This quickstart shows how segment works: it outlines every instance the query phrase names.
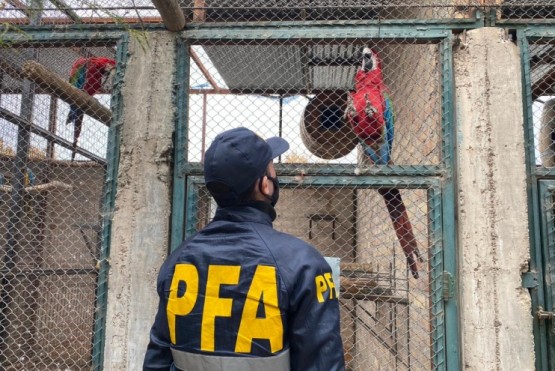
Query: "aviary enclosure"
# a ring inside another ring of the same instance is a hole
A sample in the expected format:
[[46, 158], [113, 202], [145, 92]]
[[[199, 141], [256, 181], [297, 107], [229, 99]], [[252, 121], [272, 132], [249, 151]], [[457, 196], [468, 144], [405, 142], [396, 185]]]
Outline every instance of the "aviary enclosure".
[[[348, 370], [423, 370], [446, 369], [446, 313], [453, 310], [444, 304], [453, 294], [454, 233], [453, 228], [453, 144], [452, 35], [484, 22], [484, 13], [493, 21], [552, 17], [554, 7], [538, 4], [522, 6], [509, 1], [489, 5], [484, 1], [402, 1], [264, 0], [180, 1], [187, 25], [180, 44], [175, 72], [177, 91], [159, 93], [176, 95], [176, 135], [185, 137], [183, 146], [175, 148], [174, 159], [182, 159], [186, 165], [173, 170], [186, 178], [184, 186], [185, 203], [172, 206], [183, 211], [186, 236], [208, 223], [215, 208], [202, 184], [203, 152], [219, 131], [246, 125], [263, 137], [278, 135], [289, 140], [292, 148], [275, 163], [283, 190], [275, 227], [312, 243], [339, 268], [342, 333]], [[0, 363], [3, 369], [81, 370], [102, 368], [106, 283], [109, 273], [110, 214], [117, 185], [115, 181], [119, 154], [119, 113], [126, 103], [119, 90], [129, 77], [124, 73], [128, 38], [137, 38], [148, 49], [145, 33], [163, 30], [159, 13], [150, 1], [29, 0], [1, 2], [0, 16], [3, 27], [0, 52], [0, 261]], [[538, 51], [532, 58], [544, 58]]]

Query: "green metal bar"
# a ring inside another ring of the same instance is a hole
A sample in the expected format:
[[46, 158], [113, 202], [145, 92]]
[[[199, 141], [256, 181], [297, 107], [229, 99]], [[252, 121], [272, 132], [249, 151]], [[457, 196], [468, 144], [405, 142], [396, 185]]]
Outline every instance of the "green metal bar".
[[[541, 213], [540, 217], [541, 221], [541, 239], [543, 247], [542, 252], [544, 259], [545, 276], [541, 275], [537, 281], [539, 283], [545, 282], [544, 279], [552, 284], [545, 284], [544, 299], [544, 305], [540, 305], [547, 311], [552, 311], [555, 309], [553, 305], [554, 296], [553, 275], [555, 272], [552, 268], [552, 261], [550, 251], [555, 247], [555, 234], [553, 220], [553, 201], [555, 181], [545, 181], [539, 180], [539, 192]], [[542, 365], [545, 370], [552, 369], [551, 364], [555, 358], [555, 354], [553, 334], [546, 322], [537, 320], [535, 314], [533, 319], [546, 329], [541, 333], [547, 333], [544, 341], [542, 338], [540, 346], [545, 346], [546, 350], [545, 357], [548, 359]], [[537, 307], [533, 307], [532, 311], [533, 315], [537, 310]]]
[[463, 18], [425, 19], [376, 19], [354, 20], [341, 20], [325, 21], [321, 20], [299, 21], [285, 21], [255, 22], [227, 22], [223, 23], [219, 22], [191, 23], [186, 25], [186, 30], [192, 29], [227, 28], [231, 28], [266, 27], [270, 28], [279, 27], [298, 27], [302, 28], [321, 27], [332, 27], [339, 26], [346, 27], [376, 25], [374, 26], [397, 27], [401, 28], [406, 26], [413, 27], [422, 27], [428, 29], [449, 29], [472, 28], [483, 27], [483, 22], [480, 18], [481, 13], [476, 12], [475, 17]]
[[[314, 176], [321, 175], [366, 175], [411, 176], [420, 177], [443, 176], [445, 171], [441, 166], [429, 165], [416, 166], [410, 165], [380, 166], [374, 166], [363, 168], [359, 168], [355, 165], [351, 164], [295, 164], [275, 163], [276, 173], [281, 176], [287, 175], [292, 176], [310, 175]], [[199, 163], [187, 163], [182, 172], [186, 175], [203, 175], [203, 165]]]
[[392, 187], [395, 188], [416, 189], [427, 188], [433, 186], [439, 186], [439, 180], [436, 178], [429, 178], [425, 177], [417, 178], [411, 178], [368, 176], [305, 176], [299, 179], [299, 177], [283, 176], [279, 175], [279, 179], [280, 185], [289, 186], [316, 187], [314, 186], [343, 187], [376, 186]]
[[[542, 246], [544, 246], [543, 251], [546, 265], [545, 274], [549, 282], [555, 282], [553, 279], [554, 269], [550, 269], [553, 265], [552, 257], [555, 244], [555, 231], [553, 205], [555, 186], [555, 180], [543, 180], [539, 182], [539, 187], [541, 211]], [[554, 308], [553, 304], [555, 293], [555, 285], [548, 285], [551, 287], [546, 287], [545, 298], [545, 310], [552, 311]], [[553, 347], [549, 347], [550, 351], [550, 359], [553, 359], [555, 349], [550, 349]]]
[[176, 110], [174, 146], [174, 168], [172, 202], [172, 217], [171, 234], [170, 251], [174, 250], [180, 245], [183, 240], [184, 234], [184, 225], [186, 173], [183, 171], [187, 159], [188, 137], [188, 130], [189, 82], [190, 66], [189, 45], [184, 42], [182, 38], [177, 38], [176, 48], [174, 106]]
[[433, 352], [432, 356], [433, 370], [442, 370], [446, 368], [445, 345], [446, 341], [445, 336], [444, 304], [443, 299], [443, 265], [444, 257], [442, 239], [443, 241], [442, 218], [441, 191], [436, 188], [431, 188], [428, 192], [428, 216], [430, 251], [429, 259], [430, 273], [430, 284], [431, 290], [430, 305], [432, 329], [432, 346]]
[[182, 32], [184, 38], [192, 40], [214, 40], [225, 42], [232, 40], [244, 42], [255, 40], [265, 40], [269, 39], [276, 40], [315, 39], [346, 39], [355, 38], [394, 39], [401, 38], [405, 41], [413, 43], [434, 41], [438, 42], [447, 37], [451, 32], [444, 27], [436, 29], [427, 26], [413, 27], [390, 26], [386, 24], [366, 25], [353, 25], [349, 27], [331, 25], [327, 26], [311, 27], [307, 25], [286, 27], [277, 24], [273, 27], [227, 27], [223, 25], [217, 28], [199, 26], [195, 28], [189, 28]]
[[533, 24], [527, 24], [524, 29], [522, 26], [519, 30], [523, 36], [527, 38], [529, 42], [533, 42], [539, 39], [555, 38], [555, 30], [552, 26], [550, 27], [543, 24], [531, 25]]
[[555, 168], [538, 167], [534, 167], [534, 171], [536, 176], [539, 178], [551, 178], [555, 177]]
[[546, 27], [553, 28], [555, 25], [555, 19], [551, 18], [545, 19], [504, 19], [506, 20], [500, 19], [496, 20], [496, 26], [504, 28], [520, 28], [537, 27], [541, 28], [542, 27]]
[[110, 124], [107, 153], [107, 165], [102, 206], [102, 242], [100, 254], [97, 290], [92, 357], [93, 370], [102, 371], [103, 365], [105, 340], [109, 261], [112, 232], [112, 220], [115, 204], [120, 153], [120, 141], [123, 110], [123, 101], [121, 91], [128, 55], [128, 45], [129, 39], [128, 35], [124, 35], [117, 44], [117, 64], [111, 103], [112, 117], [112, 124]]
[[[39, 26], [20, 24], [9, 24], [10, 27], [14, 27], [23, 32], [29, 32], [42, 33], [55, 31], [59, 33], [67, 32], [72, 33], [95, 33], [110, 32], [127, 33], [134, 30], [139, 30], [147, 32], [154, 31], [162, 31], [166, 29], [163, 23], [147, 23], [143, 24], [137, 23], [123, 23], [123, 21], [119, 23], [107, 24], [78, 23], [80, 24], [44, 24]], [[8, 23], [3, 26], [7, 27]]]
[[[366, 176], [342, 176], [338, 177], [330, 176], [310, 176], [304, 177], [301, 181], [298, 177], [288, 176], [282, 176], [278, 174], [278, 177], [280, 186], [289, 187], [353, 187], [379, 188], [377, 187], [393, 187], [403, 189], [427, 189], [431, 187], [441, 187], [441, 183], [440, 179], [431, 177], [411, 178], [399, 178]], [[187, 186], [195, 186], [194, 187], [204, 186], [204, 178], [201, 176], [188, 176]], [[188, 191], [188, 198], [191, 193]], [[189, 210], [189, 204], [186, 209]]]
[[[223, 22], [190, 23], [186, 25], [186, 30], [234, 28], [274, 28], [278, 27], [287, 28], [314, 28], [318, 27], [331, 28], [338, 26], [347, 27], [353, 27], [373, 25], [389, 28], [402, 28], [408, 26], [426, 29], [451, 30], [474, 29], [474, 28], [483, 27], [483, 20], [480, 19], [480, 13], [476, 12], [475, 17], [463, 18], [428, 19], [401, 19], [387, 20], [383, 19], [357, 20], [311, 21], [277, 21], [260, 23], [260, 22]], [[50, 24], [38, 26], [28, 25], [10, 25], [24, 32], [43, 32], [47, 29], [50, 33], [53, 29], [60, 32], [82, 32], [89, 33], [111, 31], [121, 32], [125, 33], [131, 30], [139, 30], [147, 32], [165, 30], [164, 24], [160, 21], [160, 23], [146, 23], [144, 24], [136, 23], [92, 24], [75, 24], [53, 25]]]
[[[451, 35], [440, 44], [441, 56], [442, 80], [442, 117], [443, 139], [443, 162], [447, 173], [443, 179], [442, 206], [442, 212], [444, 251], [444, 271], [454, 276], [455, 292], [458, 292], [457, 285], [458, 280], [457, 263], [457, 256], [455, 216], [456, 204], [455, 166], [456, 162], [454, 104], [455, 97], [454, 88], [452, 41], [453, 36]], [[445, 336], [446, 370], [459, 370], [461, 365], [458, 297], [445, 301]]]
[[[539, 204], [538, 179], [535, 173], [535, 150], [533, 145], [531, 146], [526, 146], [528, 150], [525, 153], [527, 174], [529, 179], [527, 191], [528, 195], [530, 243], [531, 249], [530, 253], [531, 257], [530, 265], [530, 269], [537, 272], [539, 277], [537, 289], [530, 290], [532, 305], [532, 315], [538, 306], [545, 307], [544, 296], [543, 269], [542, 242], [541, 237], [540, 220], [542, 212]], [[528, 30], [517, 30], [517, 38], [521, 54], [521, 67], [523, 92], [524, 128], [524, 143], [534, 143], [534, 138], [531, 83], [529, 44], [527, 36]], [[536, 370], [548, 370], [547, 331], [544, 324], [534, 318], [533, 323], [535, 340]]]
[[[0, 41], [3, 43], [9, 43], [9, 47], [19, 47], [17, 46], [30, 47], [34, 46], [47, 47], [74, 46], [76, 43], [95, 44], [108, 44], [116, 42], [121, 39], [125, 32], [119, 31], [115, 32], [105, 31], [90, 32], [92, 31], [72, 32], [63, 31], [57, 32], [56, 27], [47, 29], [33, 30], [25, 30], [21, 29], [11, 30], [2, 33]], [[44, 44], [48, 41], [48, 45]]]
[[198, 231], [196, 229], [197, 221], [197, 216], [196, 212], [198, 208], [199, 191], [199, 187], [204, 186], [204, 177], [187, 177], [187, 186], [186, 191], [187, 197], [185, 207], [186, 211], [185, 213], [186, 217], [185, 222], [185, 238], [188, 238]]

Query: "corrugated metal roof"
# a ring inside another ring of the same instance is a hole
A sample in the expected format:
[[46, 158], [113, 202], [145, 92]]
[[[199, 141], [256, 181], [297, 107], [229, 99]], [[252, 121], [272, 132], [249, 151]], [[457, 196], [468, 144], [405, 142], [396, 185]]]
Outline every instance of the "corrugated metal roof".
[[250, 90], [262, 91], [270, 94], [276, 91], [306, 91], [330, 89], [350, 89], [353, 85], [353, 78], [358, 66], [356, 62], [356, 52], [360, 49], [359, 45], [350, 45], [312, 45], [308, 46], [294, 45], [229, 45], [205, 46], [206, 53], [224, 80], [228, 88], [234, 90]]

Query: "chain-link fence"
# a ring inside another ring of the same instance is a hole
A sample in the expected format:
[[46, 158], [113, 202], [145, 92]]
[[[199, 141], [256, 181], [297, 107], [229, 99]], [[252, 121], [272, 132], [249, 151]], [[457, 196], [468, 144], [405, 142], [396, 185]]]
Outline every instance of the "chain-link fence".
[[528, 56], [529, 71], [526, 80], [529, 85], [525, 87], [529, 95], [529, 100], [532, 104], [528, 111], [531, 119], [530, 127], [533, 127], [533, 133], [529, 136], [533, 143], [530, 143], [530, 148], [534, 148], [534, 153], [530, 156], [534, 162], [536, 166], [544, 168], [552, 168], [555, 164], [554, 160], [555, 120], [555, 92], [553, 88], [555, 66], [553, 58], [554, 53], [553, 48], [553, 40], [550, 38], [537, 38], [526, 44], [528, 48], [525, 55]]
[[[400, 39], [395, 41], [355, 39], [299, 39], [294, 41], [260, 40], [236, 43], [224, 40], [194, 43], [190, 50], [193, 62], [191, 66], [188, 129], [188, 161], [201, 162], [205, 148], [220, 131], [245, 125], [264, 137], [280, 135], [289, 141], [291, 149], [279, 158], [277, 169], [283, 189], [277, 209], [276, 228], [301, 238], [317, 247], [323, 255], [341, 259], [341, 289], [342, 331], [348, 370], [383, 369], [433, 369], [440, 366], [441, 336], [437, 324], [441, 322], [441, 294], [437, 281], [442, 249], [436, 217], [441, 207], [434, 186], [413, 177], [398, 179], [394, 186], [388, 178], [363, 175], [371, 168], [396, 165], [399, 173], [420, 166], [442, 166], [442, 99], [441, 54], [439, 44], [426, 40]], [[191, 232], [202, 227], [210, 220], [215, 208], [199, 180], [189, 187], [188, 225]]]
[[2, 247], [0, 257], [1, 302], [0, 311], [0, 363], [5, 370], [90, 369], [93, 356], [99, 356], [98, 319], [103, 310], [98, 300], [100, 276], [102, 214], [101, 210], [106, 169], [106, 156], [111, 113], [109, 108], [115, 65], [115, 46], [113, 42], [89, 43], [25, 43], [11, 44], [7, 42], [0, 50], [0, 194], [0, 239]]
[[[441, 183], [445, 168], [446, 95], [444, 49], [438, 40], [399, 35], [386, 38], [330, 37], [231, 39], [187, 40], [189, 62], [186, 160], [192, 168], [202, 163], [204, 151], [218, 132], [245, 125], [264, 137], [278, 135], [287, 139], [292, 148], [276, 162], [282, 190], [275, 228], [296, 235], [317, 247], [324, 255], [340, 258], [342, 335], [349, 370], [431, 370], [444, 366], [442, 255]], [[101, 357], [104, 273], [102, 269], [103, 198], [106, 179], [111, 119], [110, 100], [119, 77], [115, 73], [117, 45], [107, 40], [54, 41], [44, 36], [54, 24], [62, 34], [61, 24], [95, 24], [101, 32], [106, 23], [132, 27], [162, 22], [150, 0], [106, 1], [34, 0], [1, 2], [0, 17], [5, 32], [0, 44], [0, 260], [0, 363], [3, 369], [90, 369]], [[392, 19], [402, 22], [440, 20], [452, 24], [475, 20], [479, 12], [493, 14], [495, 20], [534, 22], [555, 18], [555, 4], [550, 1], [450, 1], [224, 0], [179, 1], [187, 21], [195, 27], [207, 22], [214, 28], [232, 23], [301, 25], [313, 21], [338, 27], [365, 22], [381, 25]], [[529, 46], [536, 165], [553, 168], [553, 39], [536, 39]], [[206, 225], [215, 208], [202, 184], [202, 176], [188, 176], [186, 222], [189, 232]], [[27, 25], [44, 28], [40, 43], [27, 33]], [[4, 35], [17, 35], [18, 43], [11, 43]]]
[[[461, 21], [473, 19], [477, 16], [476, 12], [488, 13], [492, 10], [494, 19], [503, 20], [523, 20], [533, 22], [543, 19], [551, 19], [555, 17], [555, 3], [549, 0], [390, 0], [215, 0], [177, 0], [184, 13], [186, 21], [194, 23], [214, 22], [332, 21], [406, 20], [427, 19]], [[7, 0], [1, 3], [0, 18], [3, 24], [29, 24], [39, 14], [41, 24], [140, 24], [161, 23], [158, 11], [150, 0]]]

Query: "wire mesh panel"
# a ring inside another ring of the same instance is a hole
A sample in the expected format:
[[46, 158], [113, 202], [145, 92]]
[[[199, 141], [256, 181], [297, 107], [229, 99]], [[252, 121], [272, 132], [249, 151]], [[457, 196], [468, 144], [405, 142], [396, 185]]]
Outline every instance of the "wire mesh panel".
[[[231, 127], [246, 126], [264, 136], [284, 136], [291, 144], [291, 150], [280, 160], [285, 163], [307, 164], [346, 164], [363, 167], [376, 162], [381, 165], [439, 165], [441, 161], [442, 126], [440, 62], [438, 45], [431, 42], [409, 44], [401, 40], [387, 43], [377, 40], [346, 39], [329, 42], [314, 40], [301, 40], [293, 43], [252, 41], [246, 44], [193, 45], [190, 52], [192, 56], [189, 107], [188, 162], [201, 162], [206, 146], [220, 132]], [[367, 52], [366, 57], [374, 66], [360, 74], [365, 48]], [[387, 151], [379, 159], [374, 151]], [[373, 111], [364, 116], [364, 106]]]
[[498, 18], [502, 20], [523, 20], [529, 22], [533, 22], [538, 20], [551, 18], [551, 19], [555, 18], [555, 2], [551, 0], [504, 0], [495, 4]]
[[331, 0], [251, 0], [247, 1], [233, 0], [180, 0], [181, 5], [188, 20], [195, 22], [250, 22], [285, 21], [326, 21], [386, 19], [416, 19], [420, 18], [445, 19], [465, 19], [474, 17], [474, 8], [483, 4], [481, 1], [464, 0], [460, 1], [444, 0], [423, 1], [399, 0], [351, 0], [347, 1]]
[[533, 132], [529, 137], [534, 142], [529, 144], [529, 148], [534, 148], [533, 156], [531, 156], [536, 166], [547, 168], [551, 168], [554, 166], [555, 116], [555, 92], [552, 87], [553, 85], [553, 76], [555, 69], [552, 56], [554, 47], [553, 40], [549, 38], [539, 38], [527, 43], [528, 49], [525, 54], [528, 59], [527, 63], [530, 67], [529, 71], [529, 75], [527, 79], [529, 86], [525, 88], [530, 92], [532, 105], [528, 110], [531, 120], [529, 124]]
[[2, 199], [0, 206], [0, 363], [5, 370], [58, 369], [91, 370], [93, 357], [98, 357], [99, 340], [95, 323], [104, 310], [97, 301], [98, 285], [106, 278], [98, 275], [101, 256], [102, 200], [106, 173], [108, 134], [111, 121], [110, 100], [113, 84], [116, 48], [112, 41], [88, 44], [66, 41], [62, 43], [9, 44], [0, 49], [0, 193]]
[[[279, 21], [337, 21], [407, 19], [450, 19], [455, 20], [474, 19], [476, 10], [484, 5], [483, 0], [321, 0], [182, 0], [178, 1], [188, 22], [256, 22]], [[38, 13], [42, 15], [42, 24], [61, 24], [84, 23], [94, 24], [115, 23], [130, 23], [143, 24], [160, 22], [160, 15], [150, 0], [32, 0], [28, 1], [6, 1], [0, 12], [0, 18], [6, 23], [24, 24], [29, 23], [29, 18]]]
[[[341, 274], [339, 284], [340, 289], [341, 331], [348, 370], [430, 370], [444, 367], [442, 359], [442, 286], [436, 281], [440, 276], [442, 250], [439, 225], [433, 217], [439, 213], [438, 184], [420, 184], [420, 188], [401, 188], [422, 259], [419, 263], [418, 280], [409, 273], [406, 260], [379, 190], [390, 186], [369, 186], [364, 183], [373, 181], [366, 177], [343, 177], [343, 185], [334, 184], [334, 180], [326, 177], [311, 177], [302, 181], [295, 177], [285, 176], [279, 178], [283, 188], [276, 209], [278, 216], [274, 224], [275, 229], [295, 235], [316, 247], [325, 256], [340, 258]], [[191, 205], [188, 215], [189, 234], [202, 228], [211, 220], [216, 206], [199, 177], [193, 177], [190, 183], [188, 199]]]
[[[216, 135], [225, 130], [241, 126], [248, 127], [263, 137], [280, 136], [288, 140], [291, 149], [276, 160], [277, 173], [282, 187], [274, 228], [298, 237], [317, 247], [324, 256], [340, 258], [341, 323], [347, 366], [349, 370], [431, 370], [444, 365], [443, 343], [442, 246], [440, 219], [439, 178], [416, 178], [419, 169], [440, 169], [444, 166], [442, 125], [446, 114], [443, 110], [442, 50], [437, 41], [401, 38], [395, 39], [324, 39], [310, 38], [278, 40], [190, 40], [190, 62], [186, 157], [191, 170], [202, 164], [204, 152]], [[215, 205], [204, 187], [202, 177], [189, 177], [186, 217], [187, 234], [206, 226], [215, 212]], [[398, 177], [368, 176], [369, 172], [395, 168]]]

